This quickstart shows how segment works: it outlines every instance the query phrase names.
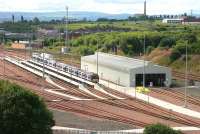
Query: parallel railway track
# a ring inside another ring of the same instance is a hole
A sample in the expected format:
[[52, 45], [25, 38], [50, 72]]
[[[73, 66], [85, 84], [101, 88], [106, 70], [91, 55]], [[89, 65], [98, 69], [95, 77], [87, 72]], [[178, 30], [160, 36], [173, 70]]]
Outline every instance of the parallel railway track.
[[[164, 89], [166, 90], [160, 89], [153, 89], [152, 92], [156, 92], [156, 93], [164, 95], [175, 98], [175, 99], [179, 100], [184, 101], [185, 97], [184, 93], [180, 92], [181, 91], [177, 91], [170, 89]], [[188, 95], [187, 97], [187, 101], [192, 104], [195, 105], [200, 106], [200, 100], [199, 99]]]
[[[100, 103], [118, 107], [126, 110], [133, 111], [145, 114], [146, 115], [160, 119], [167, 120], [181, 124], [191, 126], [200, 126], [200, 125], [199, 121], [195, 121], [191, 120], [187, 117], [182, 117], [182, 115], [177, 115], [179, 114], [173, 113], [167, 112], [167, 111], [152, 105], [149, 105], [144, 102], [140, 101], [136, 101], [132, 98], [131, 102], [130, 102], [123, 100], [117, 100], [117, 102], [114, 100], [108, 100], [113, 98], [109, 96], [99, 92], [97, 94], [97, 90], [91, 88], [90, 91], [99, 95], [99, 96], [106, 97], [109, 99], [107, 100], [98, 100]], [[97, 117], [105, 119], [108, 119], [125, 123], [135, 125], [142, 127], [149, 124], [147, 123], [136, 120], [132, 120], [134, 119], [124, 116], [120, 114], [116, 114], [112, 112], [110, 112], [106, 110], [99, 109], [93, 106], [85, 105], [84, 104], [84, 109], [80, 109], [82, 108], [82, 104], [79, 102], [71, 101], [67, 101], [67, 103], [65, 102], [54, 102], [52, 105], [58, 108], [62, 108], [66, 110], [73, 111], [74, 111], [78, 113], [83, 114], [90, 116]], [[40, 91], [42, 90], [35, 90], [35, 92], [47, 99], [63, 99], [63, 97], [59, 97], [55, 95], [48, 94], [45, 92]], [[115, 95], [119, 95], [129, 99], [132, 97], [125, 95], [124, 96], [120, 93], [118, 93], [114, 91], [111, 92], [115, 92]], [[173, 116], [173, 119], [168, 117]]]
[[[185, 78], [185, 74], [181, 72], [176, 71], [172, 71], [172, 73], [173, 77], [178, 78], [184, 80]], [[199, 81], [200, 83], [200, 75], [188, 74], [188, 80], [190, 80]]]

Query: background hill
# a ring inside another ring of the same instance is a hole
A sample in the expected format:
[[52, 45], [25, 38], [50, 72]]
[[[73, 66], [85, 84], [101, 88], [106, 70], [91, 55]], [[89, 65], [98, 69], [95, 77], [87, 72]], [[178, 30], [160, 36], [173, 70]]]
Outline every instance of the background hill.
[[[22, 16], [25, 18], [23, 19], [29, 20], [34, 19], [32, 18], [37, 17], [41, 20], [50, 21], [48, 20], [57, 19], [62, 19], [65, 15], [66, 17], [66, 12], [63, 11], [63, 12], [30, 12], [0, 12], [0, 21], [6, 21], [11, 20], [13, 14], [15, 15], [15, 19], [18, 20], [20, 20], [20, 17]], [[98, 19], [99, 18], [117, 19], [126, 19], [132, 14], [111, 14], [96, 12], [87, 12], [75, 11], [73, 12], [69, 12], [69, 17], [74, 19], [81, 20], [85, 18], [88, 20], [93, 20], [93, 21]]]

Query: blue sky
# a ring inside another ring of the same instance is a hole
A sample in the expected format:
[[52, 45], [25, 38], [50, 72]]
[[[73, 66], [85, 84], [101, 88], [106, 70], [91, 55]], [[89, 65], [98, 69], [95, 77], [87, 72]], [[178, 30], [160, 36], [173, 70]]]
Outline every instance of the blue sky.
[[[29, 11], [33, 12], [52, 11], [61, 11], [65, 10], [65, 5], [68, 5], [71, 11], [93, 11], [109, 13], [117, 14], [120, 13], [142, 13], [143, 11], [143, 4], [144, 0], [0, 0], [0, 11]], [[147, 0], [147, 8], [148, 14], [179, 14], [185, 12], [189, 12], [192, 8], [195, 12], [200, 6], [200, 0]]]

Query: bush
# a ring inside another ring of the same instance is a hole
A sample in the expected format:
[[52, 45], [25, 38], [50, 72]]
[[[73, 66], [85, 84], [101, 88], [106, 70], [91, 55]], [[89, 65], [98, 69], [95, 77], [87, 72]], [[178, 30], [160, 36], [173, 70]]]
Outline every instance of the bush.
[[149, 54], [155, 49], [153, 46], [148, 46], [146, 50], [146, 53]]
[[181, 54], [179, 50], [175, 49], [173, 49], [171, 54], [170, 57], [171, 62], [175, 61], [176, 60], [181, 57]]
[[169, 48], [176, 44], [176, 40], [173, 38], [165, 37], [167, 38], [163, 38], [160, 42], [160, 47], [168, 47]]
[[88, 47], [81, 47], [79, 50], [80, 54], [84, 56], [89, 55], [90, 55], [94, 54], [94, 50]]
[[174, 130], [171, 128], [167, 126], [160, 124], [154, 124], [156, 125], [151, 125], [146, 127], [143, 134], [182, 134], [182, 132]]
[[5, 134], [52, 134], [52, 132], [51, 128], [54, 124], [53, 115], [49, 111], [43, 101], [36, 95], [28, 91], [22, 87], [15, 84], [13, 84], [7, 81], [0, 81], [0, 129], [0, 133]]

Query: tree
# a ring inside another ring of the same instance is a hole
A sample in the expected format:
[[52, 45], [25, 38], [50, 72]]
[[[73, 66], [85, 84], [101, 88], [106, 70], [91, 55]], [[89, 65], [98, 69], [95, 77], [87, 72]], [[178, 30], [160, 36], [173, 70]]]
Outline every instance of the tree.
[[35, 24], [39, 24], [40, 22], [40, 21], [36, 16], [33, 20], [34, 25]]
[[167, 38], [163, 38], [160, 43], [160, 47], [168, 47], [169, 48], [176, 44], [176, 40], [175, 39], [170, 37], [165, 37]]
[[171, 128], [167, 126], [160, 124], [156, 124], [148, 126], [145, 128], [145, 129], [143, 134], [182, 134], [182, 132], [174, 130]]
[[181, 54], [179, 50], [175, 49], [173, 49], [171, 54], [170, 57], [171, 62], [175, 61], [176, 60], [181, 57]]
[[21, 16], [21, 22], [24, 22], [24, 18], [25, 17]]
[[52, 134], [52, 132], [51, 128], [54, 124], [54, 122], [52, 114], [47, 108], [42, 100], [38, 96], [22, 87], [18, 85], [11, 83], [7, 81], [0, 81], [0, 132], [3, 134]]
[[13, 25], [15, 21], [15, 16], [13, 14], [12, 16], [12, 21]]

